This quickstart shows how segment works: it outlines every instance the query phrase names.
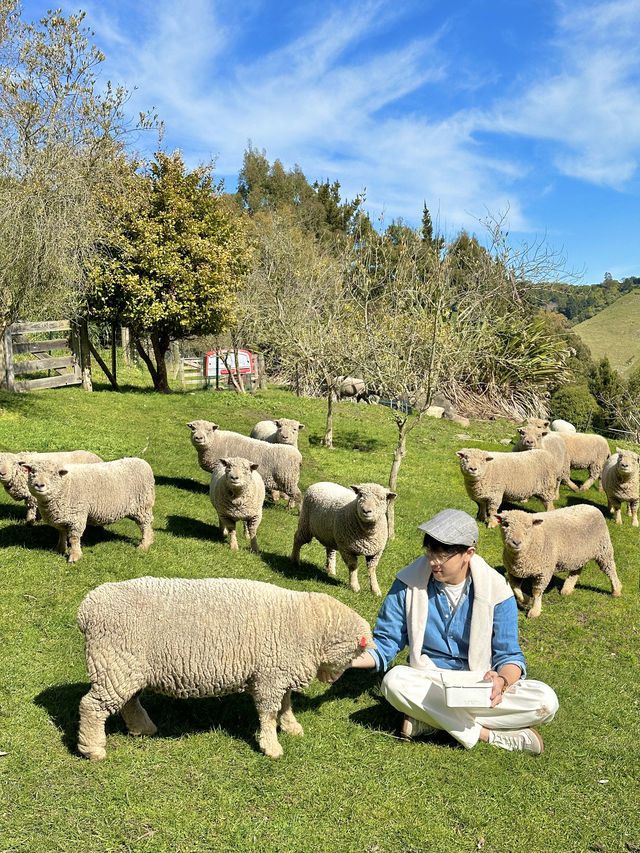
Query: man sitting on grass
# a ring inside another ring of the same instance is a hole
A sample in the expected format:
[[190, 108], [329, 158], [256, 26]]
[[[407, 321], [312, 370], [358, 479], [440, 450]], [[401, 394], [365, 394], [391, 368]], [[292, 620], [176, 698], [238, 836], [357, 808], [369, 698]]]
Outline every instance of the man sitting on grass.
[[[558, 700], [553, 690], [542, 682], [525, 678], [525, 661], [519, 646], [516, 602], [508, 583], [475, 552], [479, 531], [475, 520], [462, 510], [446, 509], [418, 527], [424, 534], [424, 554], [398, 573], [380, 610], [373, 635], [376, 647], [351, 662], [351, 667], [384, 670], [404, 647], [409, 646], [409, 666], [394, 666], [385, 676], [382, 683], [383, 696], [403, 715], [400, 737], [410, 739], [444, 729], [467, 748], [471, 748], [480, 740], [506, 749], [542, 754], [543, 740], [531, 724], [551, 721], [558, 708]], [[451, 707], [447, 705], [440, 673], [447, 670], [477, 670], [479, 679], [491, 680], [490, 708]], [[319, 678], [327, 682], [337, 679], [321, 672]]]

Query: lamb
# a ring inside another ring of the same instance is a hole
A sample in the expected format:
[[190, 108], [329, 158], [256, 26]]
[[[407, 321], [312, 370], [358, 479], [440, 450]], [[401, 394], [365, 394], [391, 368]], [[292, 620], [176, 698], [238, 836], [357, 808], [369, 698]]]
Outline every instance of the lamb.
[[577, 431], [575, 426], [571, 423], [565, 420], [561, 419], [556, 419], [551, 422], [551, 427], [552, 431], [564, 433], [570, 433], [575, 434]]
[[493, 452], [475, 448], [464, 448], [457, 452], [466, 490], [469, 496], [478, 506], [477, 520], [487, 522], [487, 527], [492, 528], [498, 525], [496, 514], [503, 500], [516, 501], [528, 500], [532, 496], [538, 496], [545, 504], [545, 510], [553, 510], [557, 477], [557, 468], [555, 459], [548, 451], [535, 449], [524, 453]]
[[[574, 491], [578, 491], [578, 486], [571, 481], [568, 453], [566, 445], [561, 436], [549, 432], [548, 423], [540, 419], [533, 419], [517, 430], [520, 436], [513, 449], [516, 452], [525, 451], [533, 449], [543, 449], [549, 451], [556, 461], [557, 471], [557, 479], [555, 499], [559, 499], [559, 486], [561, 482], [565, 484]], [[541, 425], [547, 423], [547, 428]]]
[[357, 571], [357, 558], [364, 554], [369, 576], [371, 590], [376, 597], [381, 595], [376, 575], [376, 569], [388, 540], [388, 530], [386, 513], [388, 501], [397, 495], [376, 483], [365, 483], [347, 488], [333, 482], [318, 482], [308, 487], [302, 503], [291, 558], [294, 564], [298, 565], [301, 546], [309, 542], [314, 536], [326, 548], [326, 569], [330, 575], [336, 576], [336, 551], [339, 551], [350, 572], [350, 587], [355, 593], [360, 590]]
[[[561, 595], [568, 595], [572, 593], [584, 564], [591, 559], [595, 560], [610, 580], [612, 587], [612, 595], [618, 597], [621, 593], [621, 584], [617, 575], [612, 545], [606, 521], [598, 507], [580, 504], [546, 513], [533, 514], [518, 510], [500, 513], [500, 526], [503, 543], [503, 562], [508, 574], [508, 580], [520, 605], [531, 604], [527, 617], [536, 618], [541, 614], [542, 596], [555, 571], [568, 571], [569, 575], [562, 586]], [[533, 596], [524, 595], [521, 588], [522, 578], [533, 577]]]
[[306, 687], [320, 670], [338, 672], [373, 645], [370, 625], [352, 609], [324, 593], [293, 591], [258, 581], [222, 578], [197, 579], [146, 577], [101, 585], [87, 595], [78, 609], [78, 624], [85, 637], [85, 650], [91, 688], [81, 700], [78, 751], [89, 759], [100, 760], [106, 756], [105, 720], [120, 711], [131, 735], [155, 734], [157, 729], [138, 700], [144, 687], [182, 698], [247, 691], [253, 696], [260, 723], [259, 748], [274, 759], [283, 754], [275, 726], [292, 735], [304, 734], [291, 709], [291, 691]]
[[289, 445], [298, 448], [298, 435], [300, 430], [304, 429], [304, 424], [294, 419], [280, 418], [275, 420], [266, 420], [258, 422], [251, 430], [250, 437], [271, 443]]
[[637, 517], [639, 498], [639, 465], [640, 457], [634, 452], [616, 447], [616, 453], [610, 456], [605, 462], [602, 473], [601, 481], [608, 500], [609, 512], [616, 511], [615, 520], [616, 524], [622, 524], [620, 507], [623, 501], [627, 501], [627, 514], [632, 516], [632, 526], [637, 527], [639, 522]]
[[[604, 464], [611, 454], [607, 440], [602, 436], [590, 433], [569, 433], [561, 432], [557, 434], [565, 441], [569, 460], [569, 464], [572, 469], [588, 469], [589, 476], [579, 488], [580, 491], [586, 491], [601, 475]], [[599, 483], [599, 491], [603, 491], [602, 483]]]
[[262, 518], [262, 511], [265, 495], [265, 488], [263, 480], [257, 470], [258, 465], [238, 456], [221, 460], [212, 473], [209, 493], [210, 499], [218, 515], [220, 527], [223, 536], [230, 532], [230, 548], [237, 551], [236, 522], [240, 519], [244, 524], [247, 537], [251, 539], [251, 550], [258, 554], [257, 530]]
[[54, 460], [62, 464], [73, 463], [94, 463], [103, 461], [99, 456], [91, 452], [81, 450], [42, 453], [22, 452], [17, 454], [9, 453], [0, 453], [0, 481], [8, 494], [16, 501], [25, 501], [27, 509], [25, 523], [31, 526], [39, 517], [37, 501], [30, 493], [28, 487], [28, 474], [18, 463], [31, 459], [48, 460]]
[[36, 498], [43, 521], [57, 529], [59, 534], [57, 552], [65, 555], [68, 540], [70, 547], [68, 562], [75, 562], [82, 557], [80, 541], [87, 524], [100, 526], [128, 518], [133, 519], [140, 527], [142, 538], [139, 548], [146, 551], [154, 541], [152, 510], [155, 498], [155, 487], [152, 469], [144, 459], [130, 457], [112, 461], [89, 464], [62, 464], [54, 460], [31, 460], [20, 464], [28, 473], [29, 492]]
[[289, 506], [300, 505], [303, 498], [298, 485], [302, 457], [297, 448], [280, 444], [273, 444], [238, 434], [230, 431], [220, 430], [217, 424], [204, 420], [197, 420], [187, 424], [191, 430], [191, 441], [197, 452], [200, 467], [211, 474], [220, 457], [240, 456], [258, 464], [266, 488], [286, 493], [290, 497]]

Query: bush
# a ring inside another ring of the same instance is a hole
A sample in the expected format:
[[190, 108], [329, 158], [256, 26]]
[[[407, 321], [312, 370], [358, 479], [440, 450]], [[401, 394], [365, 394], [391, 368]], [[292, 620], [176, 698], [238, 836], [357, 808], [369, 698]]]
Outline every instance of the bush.
[[596, 400], [585, 385], [573, 384], [564, 386], [551, 397], [550, 405], [554, 418], [560, 418], [568, 421], [575, 425], [578, 431], [585, 431], [591, 427], [594, 419], [600, 417], [601, 411]]

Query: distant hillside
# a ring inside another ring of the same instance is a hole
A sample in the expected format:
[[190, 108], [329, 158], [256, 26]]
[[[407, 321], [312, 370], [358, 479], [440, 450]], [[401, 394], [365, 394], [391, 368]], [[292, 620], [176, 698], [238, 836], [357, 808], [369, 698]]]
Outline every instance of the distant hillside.
[[588, 345], [595, 361], [606, 356], [614, 368], [624, 375], [628, 375], [634, 368], [640, 365], [640, 290], [636, 290], [619, 298], [592, 317], [574, 326], [572, 330]]
[[571, 325], [575, 325], [592, 317], [616, 301], [622, 296], [640, 288], [640, 277], [628, 277], [620, 281], [607, 277], [601, 284], [581, 285], [562, 283], [535, 287], [534, 298], [536, 304], [548, 310], [555, 310], [564, 315], [570, 321]]

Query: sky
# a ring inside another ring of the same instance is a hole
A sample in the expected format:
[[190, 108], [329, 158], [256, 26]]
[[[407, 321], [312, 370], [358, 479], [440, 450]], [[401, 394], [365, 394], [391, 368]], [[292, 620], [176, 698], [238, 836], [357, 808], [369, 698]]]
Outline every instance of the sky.
[[[100, 77], [131, 89], [130, 115], [155, 107], [165, 126], [163, 148], [180, 149], [189, 168], [214, 159], [216, 176], [233, 192], [248, 144], [290, 169], [297, 163], [309, 181], [339, 180], [345, 200], [365, 193], [365, 208], [373, 220], [386, 224], [398, 219], [418, 227], [425, 202], [440, 233], [451, 238], [463, 228], [485, 240], [487, 219], [503, 220], [512, 246], [544, 244], [556, 261], [561, 279], [585, 284], [601, 282], [607, 272], [617, 279], [640, 274], [640, 170], [640, 0], [446, 0], [182, 0], [93, 0], [71, 4], [56, 0], [67, 14], [84, 8], [94, 41], [106, 55]], [[24, 0], [23, 19], [39, 19], [52, 4], [38, 0]], [[134, 142], [139, 151], [151, 155], [157, 147], [157, 135], [143, 132]]]

